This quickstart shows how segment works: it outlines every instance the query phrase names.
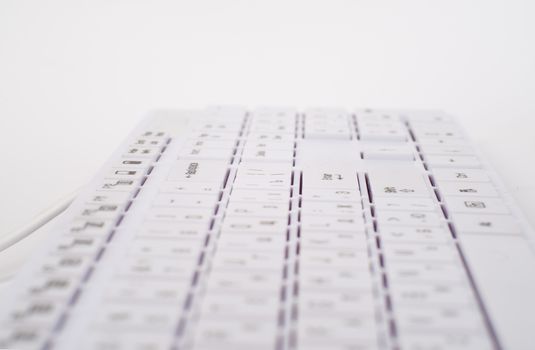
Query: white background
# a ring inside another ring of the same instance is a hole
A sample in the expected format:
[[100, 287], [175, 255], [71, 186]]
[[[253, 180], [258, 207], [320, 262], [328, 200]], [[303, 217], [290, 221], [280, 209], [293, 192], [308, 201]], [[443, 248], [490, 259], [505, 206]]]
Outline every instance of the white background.
[[468, 1], [464, 0], [426, 1], [244, 1], [16, 1], [0, 0], [0, 235], [26, 222], [51, 203], [85, 183], [142, 116], [150, 109], [165, 107], [202, 107], [209, 104], [282, 105], [332, 105], [369, 107], [441, 109], [458, 116], [469, 134], [495, 166], [531, 221], [535, 224], [535, 172], [533, 152], [535, 148], [535, 1]]

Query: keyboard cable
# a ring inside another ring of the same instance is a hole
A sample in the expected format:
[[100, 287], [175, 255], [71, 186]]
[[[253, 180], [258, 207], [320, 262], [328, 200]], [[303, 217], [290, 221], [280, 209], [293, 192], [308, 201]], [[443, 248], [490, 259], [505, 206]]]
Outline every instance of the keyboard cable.
[[73, 201], [78, 192], [76, 191], [60, 199], [49, 207], [35, 216], [32, 220], [23, 226], [8, 233], [5, 237], [0, 240], [0, 253], [32, 234], [39, 229], [66, 210]]

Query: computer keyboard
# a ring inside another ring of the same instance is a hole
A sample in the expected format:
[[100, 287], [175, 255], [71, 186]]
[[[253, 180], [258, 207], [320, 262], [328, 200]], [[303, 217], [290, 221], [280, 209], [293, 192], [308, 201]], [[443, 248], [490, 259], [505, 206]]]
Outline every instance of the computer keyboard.
[[386, 349], [434, 350], [473, 349], [529, 349], [533, 310], [532, 296], [535, 292], [533, 234], [497, 177], [477, 153], [453, 118], [442, 113], [320, 108], [299, 111], [289, 108], [215, 108], [202, 111], [156, 111], [138, 126], [73, 203], [47, 243], [27, 265], [1, 302], [0, 314], [0, 349], [104, 349], [108, 350], [207, 349], [336, 349], [351, 350]]

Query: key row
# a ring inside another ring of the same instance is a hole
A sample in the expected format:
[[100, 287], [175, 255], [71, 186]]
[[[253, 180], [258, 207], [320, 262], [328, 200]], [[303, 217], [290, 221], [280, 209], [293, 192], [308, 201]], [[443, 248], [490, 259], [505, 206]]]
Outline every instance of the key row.
[[[367, 239], [355, 168], [340, 166], [331, 167], [311, 165], [303, 170], [302, 179], [302, 197], [300, 211], [300, 230], [297, 281], [298, 281], [296, 342], [298, 347], [309, 349], [329, 348], [334, 349], [359, 348], [366, 349], [376, 349], [378, 345], [378, 334]], [[307, 196], [318, 191], [337, 191], [354, 193], [354, 196]]]
[[86, 349], [97, 349], [105, 345], [114, 349], [127, 349], [137, 329], [143, 329], [143, 342], [157, 348], [163, 346], [170, 347], [174, 341], [173, 334], [183, 315], [182, 311], [186, 302], [192, 293], [192, 284], [199, 267], [200, 258], [209, 239], [211, 223], [217, 213], [222, 190], [229, 172], [229, 163], [221, 160], [187, 159], [179, 159], [174, 162], [166, 181], [162, 182], [150, 201], [151, 206], [147, 211], [143, 220], [133, 232], [124, 232], [132, 237], [127, 243], [112, 247], [119, 262], [113, 266], [99, 303], [99, 312], [90, 320], [91, 340]]
[[[282, 311], [280, 305], [281, 295], [285, 293], [283, 276], [286, 262], [288, 216], [292, 170], [291, 164], [277, 163], [242, 163], [238, 169], [217, 242], [210, 264], [210, 270], [204, 284], [205, 293], [202, 299], [198, 323], [195, 325], [193, 343], [196, 349], [239, 349], [262, 344], [262, 348], [273, 349], [278, 340], [279, 317]], [[239, 321], [227, 322], [235, 318], [237, 311], [240, 316]]]
[[17, 297], [6, 324], [2, 326], [4, 334], [0, 340], [1, 347], [35, 347], [45, 342], [72, 300], [79, 294], [83, 283], [93, 267], [123, 214], [128, 208], [132, 199], [136, 194], [169, 140], [163, 132], [146, 131], [139, 137], [133, 140], [131, 145], [126, 150], [104, 174], [104, 180], [92, 193], [73, 209], [78, 211], [71, 222], [67, 223], [55, 242], [49, 246], [49, 250], [43, 261], [35, 270], [25, 291]]
[[462, 339], [458, 346], [481, 346], [482, 349], [491, 348], [483, 319], [460, 257], [449, 229], [428, 182], [418, 171], [413, 170], [399, 171], [394, 179], [377, 170], [369, 174], [370, 185], [374, 202], [374, 211], [380, 243], [383, 268], [387, 278], [388, 292], [400, 344], [412, 348], [420, 337], [433, 332], [448, 336], [425, 337], [427, 346], [443, 349], [448, 342], [447, 337]]

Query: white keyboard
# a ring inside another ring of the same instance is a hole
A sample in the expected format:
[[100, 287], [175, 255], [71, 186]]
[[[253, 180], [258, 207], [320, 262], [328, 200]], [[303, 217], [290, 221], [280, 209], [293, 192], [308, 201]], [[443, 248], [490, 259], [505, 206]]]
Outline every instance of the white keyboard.
[[486, 349], [533, 349], [535, 277], [534, 235], [495, 175], [484, 162], [451, 117], [440, 113], [361, 110], [311, 109], [299, 112], [293, 109], [267, 108], [248, 111], [237, 108], [218, 108], [192, 112], [156, 112], [139, 125], [74, 202], [48, 242], [17, 277], [13, 287], [0, 303], [0, 348], [17, 349], [142, 350], [177, 349], [207, 350], [296, 349], [362, 350], [383, 349], [423, 350]]

